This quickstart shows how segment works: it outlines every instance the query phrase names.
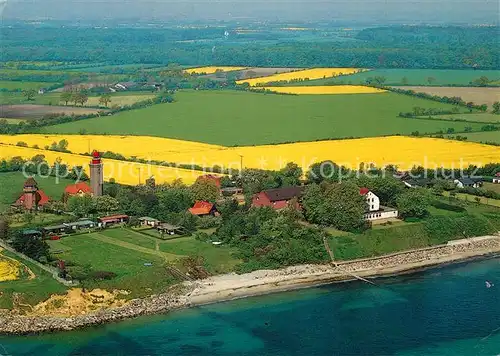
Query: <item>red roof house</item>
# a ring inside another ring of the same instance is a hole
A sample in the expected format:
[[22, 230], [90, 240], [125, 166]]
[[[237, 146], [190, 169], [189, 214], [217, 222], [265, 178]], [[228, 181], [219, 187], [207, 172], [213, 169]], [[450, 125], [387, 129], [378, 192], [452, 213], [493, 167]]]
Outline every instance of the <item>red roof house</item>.
[[[271, 207], [276, 210], [282, 209], [288, 206], [288, 204], [292, 199], [301, 197], [303, 191], [303, 187], [287, 187], [283, 188], [274, 189], [263, 191], [254, 195], [252, 201], [252, 207]], [[300, 206], [297, 202], [297, 208], [300, 208]]]
[[92, 190], [90, 186], [87, 183], [83, 182], [79, 182], [77, 183], [72, 185], [68, 185], [65, 189], [65, 194], [70, 195], [77, 195], [92, 194]]
[[203, 201], [197, 201], [192, 208], [189, 209], [189, 212], [194, 215], [199, 216], [215, 215], [217, 214], [217, 210], [214, 204], [209, 202]]
[[[43, 190], [37, 190], [35, 194], [36, 198], [36, 202], [38, 206], [38, 207], [42, 207], [47, 204], [50, 200], [50, 199]], [[26, 193], [24, 193], [16, 200], [17, 201], [13, 204], [18, 207], [25, 206], [26, 200]]]
[[360, 195], [364, 196], [368, 194], [371, 191], [367, 188], [365, 187], [361, 187], [363, 188], [360, 188]]
[[25, 182], [23, 186], [23, 192], [21, 196], [17, 199], [13, 206], [19, 208], [23, 208], [30, 211], [42, 207], [48, 203], [50, 199], [42, 190], [38, 189], [38, 185], [36, 181], [33, 177], [29, 177]]

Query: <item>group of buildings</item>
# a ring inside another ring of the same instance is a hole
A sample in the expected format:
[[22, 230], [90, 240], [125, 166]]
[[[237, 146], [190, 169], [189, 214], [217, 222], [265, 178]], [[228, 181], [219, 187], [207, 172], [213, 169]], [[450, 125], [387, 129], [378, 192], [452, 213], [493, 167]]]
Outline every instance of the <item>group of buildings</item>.
[[[280, 210], [292, 204], [298, 209], [301, 209], [300, 200], [304, 190], [305, 186], [293, 186], [266, 190], [253, 195], [251, 206], [256, 207], [269, 207], [276, 210]], [[98, 196], [103, 195], [103, 163], [99, 152], [93, 151], [89, 166], [90, 172], [90, 183], [80, 182], [65, 187], [62, 201], [66, 202], [70, 197], [87, 195]], [[12, 206], [17, 209], [21, 209], [25, 211], [33, 211], [45, 207], [52, 199], [39, 187], [35, 179], [31, 177], [26, 180], [23, 187], [23, 192]], [[370, 221], [398, 218], [398, 210], [381, 205], [379, 197], [367, 188], [361, 187], [358, 193], [365, 198], [366, 204], [365, 220]], [[124, 213], [100, 218], [98, 222], [83, 219], [79, 221], [45, 228], [47, 233], [58, 233], [74, 231], [82, 228], [105, 227], [117, 223], [127, 222], [130, 218]], [[220, 196], [231, 196], [240, 202], [244, 202], [243, 190], [237, 187], [221, 188], [221, 177], [214, 175], [204, 175], [198, 179], [213, 181], [219, 190]], [[200, 217], [207, 216], [219, 216], [215, 202], [197, 201], [188, 211], [192, 214]], [[174, 226], [164, 223], [152, 218], [144, 217], [140, 219], [141, 224], [154, 227], [163, 233], [172, 234], [182, 230], [182, 227]], [[423, 187], [430, 187], [433, 182], [429, 179], [411, 177], [407, 172], [395, 176], [408, 188]], [[467, 177], [465, 176], [454, 180], [454, 184], [459, 188], [465, 188], [469, 187], [478, 188], [482, 186], [483, 182], [482, 178]], [[493, 178], [493, 183], [500, 184], [500, 172]]]

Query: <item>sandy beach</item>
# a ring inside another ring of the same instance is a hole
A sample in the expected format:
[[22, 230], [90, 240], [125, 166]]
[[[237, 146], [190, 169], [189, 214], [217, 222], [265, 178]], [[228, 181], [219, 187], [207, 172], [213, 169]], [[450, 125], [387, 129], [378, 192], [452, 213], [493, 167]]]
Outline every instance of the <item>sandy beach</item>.
[[119, 307], [102, 309], [83, 315], [55, 316], [36, 315], [29, 316], [6, 313], [0, 315], [0, 334], [26, 334], [53, 331], [71, 330], [97, 324], [101, 324], [144, 315], [167, 312], [171, 310], [235, 299], [327, 284], [344, 281], [368, 278], [364, 283], [378, 283], [372, 278], [408, 273], [439, 265], [500, 254], [500, 234], [453, 241], [444, 245], [408, 251], [372, 258], [322, 265], [303, 265], [274, 270], [261, 270], [241, 275], [231, 274], [216, 276], [175, 286], [167, 292], [141, 299], [134, 299]]

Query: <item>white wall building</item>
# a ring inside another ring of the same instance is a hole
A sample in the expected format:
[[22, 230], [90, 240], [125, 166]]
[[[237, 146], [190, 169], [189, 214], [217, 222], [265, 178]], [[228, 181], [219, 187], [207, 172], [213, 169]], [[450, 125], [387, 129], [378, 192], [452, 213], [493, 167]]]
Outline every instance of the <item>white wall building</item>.
[[365, 197], [367, 205], [367, 211], [364, 215], [365, 219], [369, 221], [385, 219], [394, 218], [398, 218], [398, 210], [386, 207], [380, 205], [380, 199], [372, 192], [366, 188], [360, 188], [360, 194]]
[[496, 174], [492, 181], [495, 184], [500, 184], [500, 172], [498, 173], [496, 173]]

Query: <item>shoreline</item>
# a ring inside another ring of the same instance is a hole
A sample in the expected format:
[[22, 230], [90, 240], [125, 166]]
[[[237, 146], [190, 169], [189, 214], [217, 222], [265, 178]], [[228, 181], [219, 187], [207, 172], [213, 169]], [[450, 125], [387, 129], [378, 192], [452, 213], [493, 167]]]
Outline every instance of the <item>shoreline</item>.
[[358, 279], [352, 275], [368, 279], [376, 284], [377, 279], [420, 272], [427, 269], [491, 257], [495, 258], [500, 252], [500, 236], [496, 235], [453, 241], [445, 245], [407, 251], [371, 258], [341, 262], [337, 264], [292, 266], [277, 270], [260, 270], [241, 275], [231, 274], [215, 276], [202, 280], [181, 283], [172, 287], [164, 293], [130, 301], [122, 307], [105, 309], [83, 315], [63, 317], [47, 316], [24, 316], [7, 313], [0, 316], [0, 335], [22, 335], [73, 330], [145, 315], [164, 313], [169, 311], [243, 298], [351, 281]]

